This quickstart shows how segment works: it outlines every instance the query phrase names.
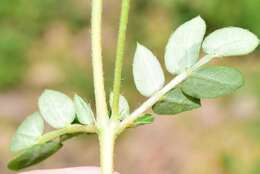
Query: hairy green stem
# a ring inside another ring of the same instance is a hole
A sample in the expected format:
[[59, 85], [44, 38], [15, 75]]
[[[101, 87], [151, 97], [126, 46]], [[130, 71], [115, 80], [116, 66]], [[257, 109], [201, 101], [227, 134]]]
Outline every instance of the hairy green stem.
[[108, 115], [107, 108], [105, 91], [104, 84], [103, 70], [102, 59], [102, 46], [101, 39], [102, 34], [101, 30], [102, 24], [102, 15], [103, 5], [102, 7], [103, 1], [101, 0], [93, 0], [92, 3], [92, 15], [91, 19], [92, 27], [91, 31], [92, 43], [92, 62], [93, 68], [94, 86], [95, 94], [96, 108], [97, 122], [101, 124], [101, 125], [108, 120]]
[[130, 0], [122, 0], [121, 14], [120, 21], [118, 37], [117, 46], [116, 58], [115, 67], [114, 77], [113, 92], [113, 98], [112, 115], [112, 119], [117, 120], [118, 120], [119, 114], [119, 102], [121, 83], [122, 70], [124, 54], [125, 45], [126, 35], [128, 20], [130, 5]]
[[102, 132], [101, 131], [99, 135], [100, 151], [100, 158], [101, 170], [101, 174], [112, 174], [114, 171], [114, 149], [115, 141], [116, 137], [114, 133], [115, 129], [110, 126], [113, 124], [109, 124], [111, 125], [105, 128], [104, 128]]

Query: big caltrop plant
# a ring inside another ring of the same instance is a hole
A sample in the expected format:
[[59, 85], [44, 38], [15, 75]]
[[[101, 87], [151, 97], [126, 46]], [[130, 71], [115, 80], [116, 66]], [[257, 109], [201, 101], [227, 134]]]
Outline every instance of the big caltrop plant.
[[[14, 154], [13, 159], [9, 162], [8, 167], [13, 170], [19, 170], [38, 163], [52, 155], [60, 149], [61, 149], [65, 141], [80, 134], [97, 134], [100, 142], [100, 165], [102, 174], [112, 174], [114, 169], [113, 164], [113, 157], [115, 141], [120, 134], [128, 128], [135, 127], [140, 125], [152, 123], [154, 119], [155, 115], [173, 115], [201, 107], [201, 100], [223, 96], [232, 93], [243, 85], [244, 81], [240, 71], [234, 68], [225, 66], [204, 66], [212, 60], [230, 56], [239, 56], [248, 54], [255, 50], [259, 43], [259, 39], [252, 33], [245, 29], [234, 27], [228, 27], [217, 30], [205, 37], [206, 27], [205, 21], [200, 17], [196, 17], [177, 28], [170, 38], [166, 46], [164, 59], [167, 71], [172, 75], [172, 80], [166, 83], [163, 69], [155, 55], [146, 47], [138, 43], [133, 61], [133, 74], [136, 87], [140, 94], [148, 98], [145, 102], [136, 109], [131, 112], [126, 98], [120, 94], [121, 78], [121, 74], [124, 54], [124, 48], [129, 8], [129, 0], [122, 0], [122, 7], [119, 31], [117, 52], [115, 62], [115, 74], [113, 90], [108, 96], [105, 95], [102, 65], [101, 32], [102, 0], [93, 0], [92, 19], [92, 58], [93, 66], [96, 112], [94, 113], [89, 103], [77, 95], [71, 98], [60, 92], [52, 90], [45, 90], [39, 98], [38, 103], [38, 111], [28, 116], [18, 128], [12, 140], [11, 146], [11, 150]], [[45, 133], [44, 131], [44, 122], [48, 123], [55, 130]], [[151, 107], [154, 113], [145, 113]], [[205, 56], [199, 58], [200, 54], [202, 49]]]

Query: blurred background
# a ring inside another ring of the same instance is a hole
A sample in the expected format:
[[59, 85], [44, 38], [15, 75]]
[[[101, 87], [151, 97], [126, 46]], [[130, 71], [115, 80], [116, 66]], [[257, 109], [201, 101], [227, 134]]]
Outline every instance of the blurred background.
[[[0, 174], [15, 174], [6, 168], [6, 163], [10, 158], [9, 145], [11, 138], [20, 122], [28, 115], [37, 109], [37, 99], [44, 89], [49, 88], [62, 91], [70, 95], [78, 93], [94, 105], [91, 67], [90, 32], [90, 0], [84, 0], [11, 0], [0, 0], [0, 7], [0, 149]], [[129, 130], [119, 138], [116, 150], [116, 169], [123, 174], [137, 173], [164, 174], [260, 174], [260, 49], [246, 57], [226, 59], [213, 63], [238, 67], [245, 74], [246, 84], [242, 89], [232, 95], [218, 99], [203, 101], [203, 108], [171, 117], [162, 116], [157, 118], [154, 124]], [[144, 101], [134, 87], [131, 69], [132, 59], [137, 41], [152, 49], [163, 65], [164, 47], [170, 35], [178, 25], [191, 18], [200, 14], [208, 23], [208, 33], [223, 26], [236, 26], [248, 28], [260, 37], [260, 0], [132, 0], [132, 4], [127, 41], [127, 47], [123, 78], [123, 93], [128, 99], [133, 109]], [[67, 142], [65, 147], [50, 159], [30, 169], [49, 168], [59, 168], [71, 166], [98, 165], [98, 143], [95, 136], [88, 136], [88, 138], [80, 137]], [[112, 88], [113, 70], [120, 4], [120, 0], [106, 0], [105, 5], [103, 31], [104, 39], [103, 43], [104, 47], [105, 82], [108, 93]]]

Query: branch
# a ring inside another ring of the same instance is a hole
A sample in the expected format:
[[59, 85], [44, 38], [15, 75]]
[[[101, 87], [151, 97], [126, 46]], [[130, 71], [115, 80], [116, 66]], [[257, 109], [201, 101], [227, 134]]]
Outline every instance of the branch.
[[114, 77], [113, 94], [113, 98], [112, 115], [112, 119], [117, 120], [119, 115], [119, 100], [120, 94], [122, 70], [124, 54], [125, 45], [127, 26], [128, 22], [128, 18], [130, 6], [130, 0], [122, 0], [121, 14], [120, 21], [119, 32], [117, 44], [117, 49], [115, 67]]
[[57, 130], [47, 133], [39, 138], [38, 141], [39, 144], [47, 142], [66, 134], [70, 134], [83, 133], [95, 133], [96, 131], [95, 126], [90, 126], [92, 125], [87, 126], [79, 125], [72, 125], [67, 127], [66, 127], [62, 129]]

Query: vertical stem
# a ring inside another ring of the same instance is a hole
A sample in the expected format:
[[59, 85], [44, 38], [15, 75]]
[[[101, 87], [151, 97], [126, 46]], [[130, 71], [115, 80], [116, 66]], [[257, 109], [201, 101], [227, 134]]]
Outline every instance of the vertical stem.
[[119, 31], [117, 45], [117, 49], [115, 67], [114, 77], [113, 94], [113, 100], [112, 115], [112, 119], [117, 120], [119, 115], [119, 100], [121, 83], [121, 79], [122, 69], [124, 54], [125, 45], [127, 26], [128, 22], [128, 18], [130, 6], [130, 0], [122, 0], [121, 12], [120, 21]]
[[92, 3], [92, 16], [91, 20], [92, 24], [91, 34], [92, 38], [92, 58], [94, 82], [95, 95], [96, 105], [97, 119], [98, 123], [103, 123], [108, 119], [107, 110], [106, 98], [104, 86], [103, 68], [102, 61], [102, 46], [101, 39], [102, 34], [101, 30], [102, 24], [102, 0], [93, 0]]
[[101, 174], [112, 174], [114, 171], [114, 147], [115, 139], [116, 139], [113, 133], [114, 130], [112, 129], [104, 129], [104, 130], [100, 135], [99, 133], [100, 150], [100, 154], [101, 170]]

